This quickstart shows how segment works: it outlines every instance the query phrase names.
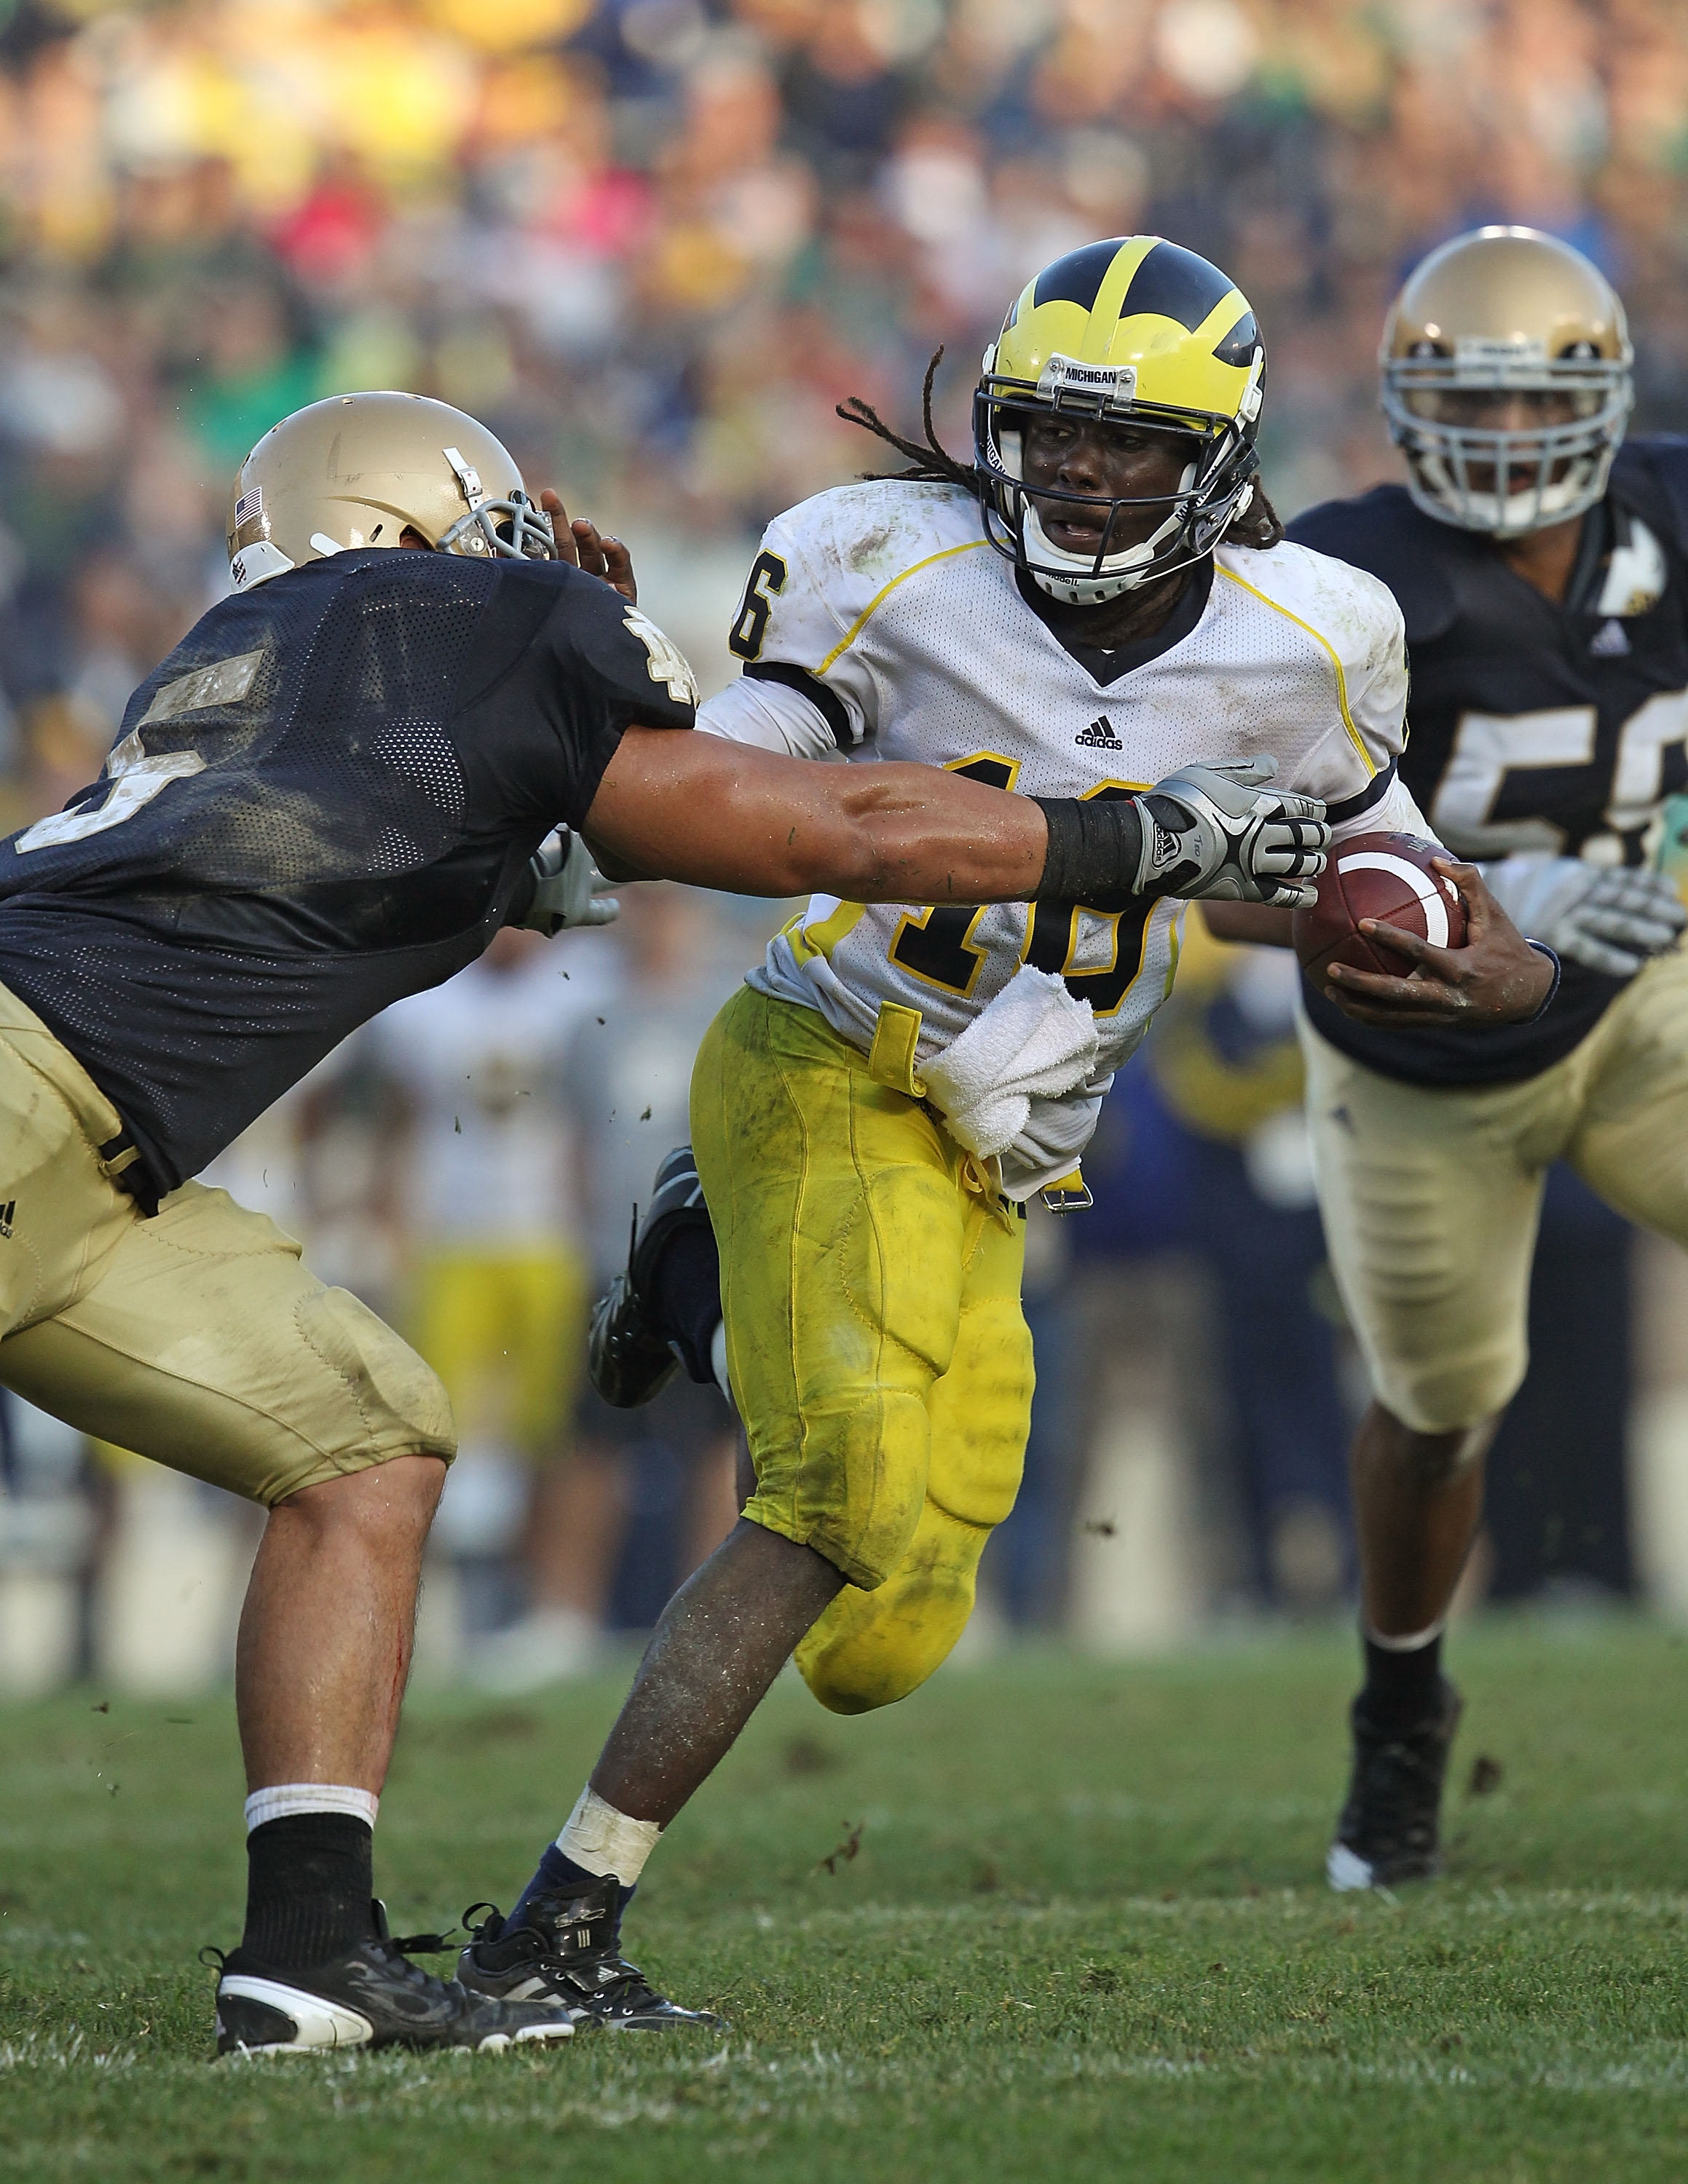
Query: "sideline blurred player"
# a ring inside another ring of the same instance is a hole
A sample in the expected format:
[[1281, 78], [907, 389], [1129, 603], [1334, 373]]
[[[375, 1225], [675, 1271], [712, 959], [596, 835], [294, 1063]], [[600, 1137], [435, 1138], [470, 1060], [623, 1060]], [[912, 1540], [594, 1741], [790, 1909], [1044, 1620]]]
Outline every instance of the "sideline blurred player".
[[[630, 889], [616, 933], [616, 991], [596, 1023], [574, 1045], [564, 1085], [579, 1146], [582, 1202], [589, 1218], [597, 1286], [606, 1285], [627, 1258], [630, 1209], [647, 1195], [654, 1153], [686, 1135], [691, 1067], [711, 1022], [756, 950], [749, 941], [730, 935], [711, 899], [669, 885]], [[578, 1446], [568, 1525], [556, 1524], [558, 1578], [566, 1558], [575, 1600], [601, 1620], [618, 1574], [629, 1583], [626, 1618], [648, 1629], [678, 1584], [721, 1543], [738, 1513], [734, 1483], [736, 1424], [720, 1389], [676, 1377], [640, 1411], [612, 1407], [592, 1387], [584, 1388], [576, 1416]]]
[[[399, 1197], [406, 1246], [404, 1325], [418, 1352], [444, 1382], [457, 1429], [458, 1452], [433, 1536], [434, 1549], [457, 1558], [466, 1586], [478, 1572], [499, 1575], [525, 1519], [545, 1508], [572, 1462], [569, 1427], [584, 1355], [590, 1273], [573, 1134], [562, 1085], [569, 1058], [605, 1004], [616, 966], [608, 947], [553, 950], [535, 933], [506, 928], [473, 965], [444, 983], [398, 1003], [369, 1027], [369, 1050], [409, 1115], [400, 1155], [408, 1179]], [[520, 1633], [534, 1686], [580, 1672], [592, 1657], [593, 1633], [543, 1622]], [[486, 1636], [468, 1599], [467, 1667], [472, 1680], [500, 1681], [509, 1634]]]
[[[1353, 1774], [1327, 1869], [1339, 1890], [1424, 1877], [1438, 1871], [1439, 1795], [1461, 1702], [1439, 1665], [1444, 1619], [1482, 1512], [1484, 1456], [1501, 1413], [1524, 1377], [1529, 1272], [1546, 1168], [1561, 1158], [1627, 1217], [1688, 1245], [1688, 962], [1675, 945], [1685, 916], [1669, 882], [1649, 869], [1663, 800], [1688, 783], [1688, 441], [1623, 438], [1631, 404], [1631, 354], [1622, 304], [1600, 272], [1570, 246], [1527, 228], [1487, 228], [1442, 246], [1412, 273], [1391, 310], [1383, 343], [1383, 405], [1410, 480], [1308, 512], [1291, 535], [1382, 577], [1403, 608], [1411, 662], [1411, 741], [1401, 769], [1440, 841], [1475, 860], [1516, 922], [1563, 958], [1563, 983], [1538, 1022], [1476, 1038], [1457, 1020], [1404, 1037], [1370, 1000], [1412, 1006], [1412, 994], [1355, 977], [1345, 1014], [1310, 992], [1304, 1033], [1316, 1165], [1332, 1261], [1377, 1391], [1352, 1452], [1352, 1480], [1362, 1563], [1365, 1684], [1352, 1708]], [[1434, 983], [1417, 998], [1440, 1014]]]
[[[450, 1409], [437, 1379], [366, 1306], [314, 1279], [274, 1224], [189, 1178], [359, 1023], [471, 963], [506, 922], [597, 922], [592, 861], [560, 819], [640, 870], [775, 897], [825, 884], [871, 898], [1031, 897], [1068, 894], [1076, 804], [1048, 809], [917, 766], [836, 777], [689, 733], [697, 690], [685, 658], [601, 574], [631, 586], [625, 555], [583, 523], [554, 536], [555, 495], [536, 509], [506, 449], [470, 416], [421, 397], [371, 393], [314, 404], [267, 433], [238, 476], [228, 541], [234, 586], [133, 694], [103, 775], [66, 808], [0, 844], [0, 1379], [70, 1424], [253, 1498], [271, 1510], [241, 1624], [236, 1691], [249, 1785], [248, 1925], [219, 1981], [219, 2048], [501, 2044], [573, 2030], [556, 2004], [494, 2004], [411, 1965], [371, 1908], [372, 1830], [409, 1663], [420, 1556], [455, 1443]], [[1115, 819], [1094, 853], [1106, 885], [1127, 885], [1142, 861], [1139, 832]]]
[[[1415, 808], [1395, 778], [1406, 685], [1400, 612], [1381, 584], [1282, 538], [1255, 479], [1265, 353], [1249, 305], [1223, 272], [1160, 237], [1101, 241], [1051, 264], [1015, 301], [976, 389], [975, 465], [957, 464], [935, 442], [915, 446], [858, 410], [915, 469], [823, 493], [774, 521], [753, 565], [730, 641], [746, 669], [699, 716], [713, 733], [814, 759], [919, 757], [1087, 816], [1141, 811], [1144, 855], [1134, 888], [1096, 888], [1077, 836], [1064, 900], [1033, 911], [878, 906], [826, 894], [791, 922], [715, 1022], [696, 1062], [690, 1106], [697, 1164], [673, 1156], [598, 1345], [598, 1384], [634, 1401], [668, 1364], [660, 1334], [679, 1333], [695, 1373], [707, 1374], [723, 1307], [726, 1370], [746, 1429], [755, 1485], [734, 1534], [668, 1606], [587, 1788], [510, 1918], [485, 1921], [459, 1971], [485, 1992], [572, 1992], [579, 1937], [609, 1932], [657, 1836], [726, 1752], [791, 1651], [817, 1698], [842, 1713], [893, 1702], [934, 1672], [967, 1623], [983, 1543], [1012, 1505], [1023, 1461], [1033, 1369], [1020, 1298], [1026, 1197], [1081, 1198], [1080, 1161], [1114, 1070], [1137, 1047], [1173, 977], [1182, 897], [1309, 900], [1325, 807], [1339, 831], [1412, 823]], [[1502, 920], [1469, 952], [1474, 1000], [1498, 1021], [1535, 1012], [1554, 974]], [[664, 1231], [704, 1262], [675, 1329], [656, 1297]], [[1258, 784], [1277, 766], [1288, 794], [1260, 805]], [[687, 2016], [654, 1997], [640, 2023]]]

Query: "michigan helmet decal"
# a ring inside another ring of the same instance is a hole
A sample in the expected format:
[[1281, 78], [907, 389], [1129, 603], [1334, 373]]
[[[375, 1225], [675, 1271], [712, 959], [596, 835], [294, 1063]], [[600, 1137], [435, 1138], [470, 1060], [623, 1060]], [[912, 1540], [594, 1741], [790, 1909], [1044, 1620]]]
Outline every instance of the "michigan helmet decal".
[[475, 557], [555, 558], [552, 520], [528, 497], [517, 465], [493, 432], [467, 414], [430, 398], [395, 391], [374, 391], [327, 398], [294, 412], [271, 428], [250, 452], [235, 479], [227, 528], [232, 579], [239, 591], [305, 562], [349, 549], [398, 547], [409, 529], [437, 549]]
[[[1251, 307], [1227, 276], [1196, 254], [1154, 236], [1102, 240], [1065, 255], [1037, 275], [1011, 307], [998, 339], [986, 353], [975, 402], [975, 453], [987, 537], [1051, 595], [1078, 604], [1097, 604], [1204, 557], [1249, 504], [1258, 466], [1255, 437], [1263, 393], [1265, 353]], [[1152, 500], [1030, 491], [1022, 480], [1024, 434], [1031, 419], [1057, 412], [1132, 423], [1135, 427], [1181, 436], [1189, 454], [1176, 493]], [[1094, 556], [1065, 552], [1045, 536], [1037, 500], [1088, 502], [1107, 512]], [[1165, 515], [1145, 540], [1115, 549], [1114, 543], [1121, 510], [1164, 508]]]
[[1622, 304], [1599, 270], [1569, 244], [1528, 226], [1489, 226], [1458, 237], [1434, 250], [1410, 276], [1389, 314], [1382, 344], [1383, 404], [1392, 436], [1406, 454], [1411, 497], [1423, 510], [1451, 526], [1515, 537], [1579, 515], [1601, 499], [1633, 404], [1631, 349]]

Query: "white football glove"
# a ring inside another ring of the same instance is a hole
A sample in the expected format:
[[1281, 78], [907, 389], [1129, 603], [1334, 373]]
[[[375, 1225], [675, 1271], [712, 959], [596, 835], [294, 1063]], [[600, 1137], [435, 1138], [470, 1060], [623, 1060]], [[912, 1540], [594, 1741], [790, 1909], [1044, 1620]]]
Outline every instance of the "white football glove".
[[1596, 866], [1579, 857], [1522, 853], [1480, 867], [1491, 892], [1519, 931], [1567, 957], [1610, 977], [1626, 978], [1640, 971], [1646, 961], [1674, 945], [1688, 919], [1672, 881], [1651, 870]]
[[559, 827], [545, 838], [529, 865], [538, 884], [522, 926], [550, 937], [567, 928], [606, 925], [619, 916], [619, 902], [609, 891], [614, 884], [597, 871], [583, 837], [566, 827]]
[[1139, 893], [1304, 907], [1312, 905], [1331, 838], [1322, 801], [1309, 796], [1276, 793], [1263, 787], [1277, 772], [1276, 758], [1264, 754], [1246, 761], [1184, 766], [1140, 798], [1144, 816], [1143, 855], [1136, 885]]

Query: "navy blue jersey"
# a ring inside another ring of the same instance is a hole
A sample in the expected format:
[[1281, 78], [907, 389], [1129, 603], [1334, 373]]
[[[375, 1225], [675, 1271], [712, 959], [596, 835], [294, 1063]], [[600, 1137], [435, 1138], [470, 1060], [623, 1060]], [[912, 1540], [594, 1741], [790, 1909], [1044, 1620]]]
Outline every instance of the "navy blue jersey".
[[312, 562], [216, 604], [134, 694], [101, 777], [59, 813], [0, 842], [0, 980], [39, 1014], [120, 1113], [156, 1192], [190, 1177], [353, 1029], [397, 999], [444, 980], [477, 956], [528, 890], [528, 861], [553, 825], [581, 822], [626, 727], [690, 727], [694, 716], [690, 671], [666, 639], [605, 584], [565, 565], [376, 549]]
[[[1633, 439], [1618, 452], [1605, 500], [1585, 517], [1578, 560], [1565, 602], [1551, 602], [1506, 566], [1491, 538], [1445, 525], [1416, 508], [1404, 487], [1389, 486], [1307, 511], [1288, 526], [1292, 538], [1372, 572], [1389, 585], [1404, 610], [1411, 671], [1408, 744], [1399, 770], [1441, 842], [1473, 861], [1537, 850], [1636, 865], [1664, 797], [1688, 787], [1688, 437]], [[1468, 1085], [1521, 1080], [1562, 1059], [1587, 1034], [1624, 983], [1568, 961], [1556, 1000], [1537, 1024], [1495, 1029], [1389, 1031], [1356, 1023], [1308, 987], [1309, 1017], [1331, 1043], [1384, 1075], [1424, 1084]]]

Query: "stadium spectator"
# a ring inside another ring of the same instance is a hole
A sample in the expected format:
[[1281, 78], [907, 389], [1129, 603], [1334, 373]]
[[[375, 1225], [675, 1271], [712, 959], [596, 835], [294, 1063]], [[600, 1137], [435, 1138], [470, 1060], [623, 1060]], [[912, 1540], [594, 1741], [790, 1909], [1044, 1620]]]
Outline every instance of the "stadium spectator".
[[[1495, 7], [1370, 8], [1354, 0], [1059, 0], [1009, 7], [990, 0], [694, 0], [668, 8], [548, 0], [489, 10], [449, 0], [286, 11], [160, 6], [140, 14], [25, 1], [0, 39], [6, 223], [0, 235], [0, 582], [20, 608], [0, 672], [14, 709], [86, 684], [84, 562], [123, 560], [149, 594], [159, 650], [202, 603], [229, 464], [265, 425], [315, 392], [397, 382], [471, 404], [533, 460], [636, 521], [679, 489], [703, 549], [852, 467], [830, 410], [842, 393], [892, 399], [941, 338], [957, 360], [939, 386], [943, 422], [962, 438], [971, 360], [1013, 281], [1087, 235], [1156, 227], [1234, 267], [1263, 319], [1276, 381], [1266, 465], [1280, 509], [1367, 482], [1389, 462], [1372, 414], [1374, 329], [1401, 263], [1440, 236], [1485, 214], [1540, 221], [1622, 268], [1644, 364], [1642, 423], [1668, 418], [1688, 381], [1682, 208], [1688, 64], [1674, 0], [1504, 0]], [[35, 754], [31, 733], [0, 741], [0, 770], [26, 781]]]

